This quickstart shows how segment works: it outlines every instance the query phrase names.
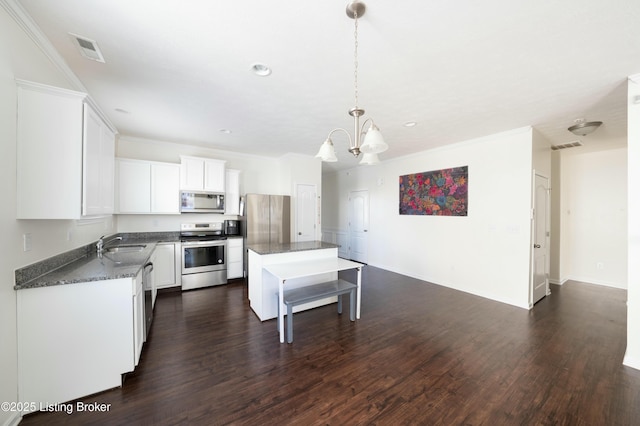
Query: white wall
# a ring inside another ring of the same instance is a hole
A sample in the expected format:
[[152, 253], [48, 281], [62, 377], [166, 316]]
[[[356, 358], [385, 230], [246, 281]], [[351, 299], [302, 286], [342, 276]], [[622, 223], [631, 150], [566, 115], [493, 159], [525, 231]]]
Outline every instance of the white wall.
[[[533, 155], [532, 128], [523, 128], [416, 154], [409, 157], [386, 161], [377, 166], [355, 168], [350, 171], [324, 175], [322, 197], [323, 229], [329, 228], [346, 231], [348, 227], [348, 193], [352, 190], [369, 189], [370, 199], [369, 263], [375, 266], [524, 308], [528, 308], [530, 247], [530, 219]], [[469, 168], [469, 209], [467, 217], [410, 216], [399, 215], [399, 198], [398, 179], [401, 175], [467, 165]]]
[[[0, 260], [0, 343], [0, 401], [17, 401], [16, 295], [13, 289], [15, 269], [95, 241], [100, 235], [113, 232], [115, 225], [111, 218], [85, 222], [66, 220], [16, 220], [16, 91], [15, 78], [23, 79], [64, 88], [74, 89], [63, 73], [56, 68], [6, 11], [2, 2], [0, 2], [0, 65], [0, 142], [0, 179], [3, 183], [0, 196], [3, 201], [0, 205], [0, 234], [3, 242]], [[0, 425], [15, 420], [15, 413], [0, 411]], [[24, 253], [22, 238], [28, 232], [32, 237], [32, 250]], [[56, 178], [43, 175], [43, 179]]]
[[640, 241], [640, 103], [636, 103], [635, 99], [640, 96], [640, 74], [631, 77], [628, 87], [628, 227], [628, 291], [627, 314], [627, 348], [624, 360], [624, 364], [640, 369]]
[[585, 151], [582, 146], [561, 151], [561, 165], [560, 192], [561, 250], [560, 254], [562, 275], [558, 276], [560, 283], [569, 279], [620, 288], [627, 288], [627, 148], [619, 148], [594, 152]]
[[[319, 159], [309, 156], [289, 154], [279, 158], [262, 157], [229, 151], [205, 148], [169, 142], [121, 136], [117, 143], [116, 156], [126, 158], [174, 163], [180, 164], [180, 154], [225, 160], [227, 168], [241, 170], [240, 179], [240, 194], [253, 193], [291, 195], [291, 217], [295, 218], [295, 184], [302, 183], [316, 185], [320, 192], [321, 184], [321, 163]], [[212, 214], [192, 214], [188, 215], [118, 215], [118, 232], [144, 232], [179, 231], [181, 223], [191, 221], [210, 221], [215, 222], [238, 217]], [[292, 219], [292, 232], [295, 224]]]

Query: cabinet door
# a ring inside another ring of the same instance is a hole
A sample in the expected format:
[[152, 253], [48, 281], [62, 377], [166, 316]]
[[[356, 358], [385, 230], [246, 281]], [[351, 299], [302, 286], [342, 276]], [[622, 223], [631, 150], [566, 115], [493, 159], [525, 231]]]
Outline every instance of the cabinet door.
[[83, 140], [82, 205], [82, 215], [84, 216], [101, 214], [102, 208], [100, 194], [101, 184], [100, 180], [101, 158], [100, 148], [102, 135], [102, 123], [100, 118], [89, 105], [85, 104], [84, 109]]
[[155, 163], [151, 165], [151, 213], [176, 214], [180, 214], [180, 196], [179, 191], [181, 166], [177, 164], [159, 164]]
[[204, 190], [214, 192], [225, 192], [225, 161], [219, 160], [212, 160], [208, 159], [204, 161]]
[[165, 288], [177, 286], [176, 277], [176, 261], [175, 263], [176, 249], [175, 244], [158, 244], [155, 249], [154, 254], [155, 260], [153, 261], [154, 265], [153, 275], [154, 273], [154, 281], [156, 288]]
[[239, 215], [240, 187], [239, 181], [240, 171], [231, 169], [226, 169], [225, 194], [225, 214], [232, 215]]
[[134, 366], [138, 365], [145, 337], [144, 332], [145, 315], [144, 294], [142, 280], [142, 272], [140, 272], [135, 279], [134, 284], [136, 292], [133, 299], [134, 325]]
[[243, 277], [243, 238], [229, 238], [227, 241], [227, 279], [239, 278]]
[[181, 160], [180, 185], [180, 189], [189, 190], [203, 190], [204, 180], [204, 159], [182, 157]]
[[88, 104], [84, 104], [83, 141], [82, 216], [113, 214], [114, 201], [114, 157], [115, 145], [114, 136], [98, 115]]
[[150, 184], [150, 163], [146, 162], [138, 161], [118, 160], [118, 213], [149, 213], [151, 204]]
[[103, 123], [102, 128], [102, 132], [100, 152], [101, 162], [100, 173], [100, 180], [101, 214], [112, 214], [115, 210], [115, 134]]
[[82, 146], [83, 128], [82, 123], [84, 94], [47, 87], [34, 83], [18, 81], [17, 124], [17, 166], [15, 171], [17, 182], [17, 219], [77, 219], [81, 217], [82, 209]]

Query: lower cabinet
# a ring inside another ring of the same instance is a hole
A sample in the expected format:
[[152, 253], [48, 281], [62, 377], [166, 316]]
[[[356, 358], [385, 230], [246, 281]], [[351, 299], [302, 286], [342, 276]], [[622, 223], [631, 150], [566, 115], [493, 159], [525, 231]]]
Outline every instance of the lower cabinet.
[[134, 328], [133, 333], [134, 339], [134, 365], [138, 366], [145, 338], [144, 329], [145, 331], [145, 299], [143, 277], [143, 271], [140, 271], [136, 277], [133, 284], [135, 291], [133, 299], [133, 317]]
[[227, 279], [243, 278], [243, 238], [227, 238]]
[[153, 275], [154, 273], [154, 281], [156, 289], [176, 287], [181, 285], [181, 247], [180, 243], [159, 243], [155, 249], [153, 262], [154, 266]]
[[142, 284], [138, 278], [124, 278], [18, 290], [17, 295], [18, 368], [18, 401], [25, 403], [25, 412], [34, 411], [51, 404], [61, 403], [122, 385], [122, 374], [133, 371], [139, 355], [139, 342], [134, 343], [135, 316], [140, 313], [137, 296]]

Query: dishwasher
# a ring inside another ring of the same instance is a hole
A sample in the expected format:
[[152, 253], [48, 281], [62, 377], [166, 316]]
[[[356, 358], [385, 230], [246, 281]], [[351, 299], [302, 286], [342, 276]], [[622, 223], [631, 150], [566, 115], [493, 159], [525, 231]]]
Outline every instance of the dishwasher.
[[149, 262], [144, 265], [143, 275], [144, 297], [145, 304], [144, 308], [145, 314], [145, 321], [144, 336], [146, 342], [153, 318], [153, 292], [154, 288], [153, 281], [153, 277], [151, 273], [153, 270], [153, 262]]

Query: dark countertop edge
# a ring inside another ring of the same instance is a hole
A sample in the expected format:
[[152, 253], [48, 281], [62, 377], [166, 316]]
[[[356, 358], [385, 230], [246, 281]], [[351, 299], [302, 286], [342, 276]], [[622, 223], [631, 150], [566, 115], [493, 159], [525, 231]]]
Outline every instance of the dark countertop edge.
[[[321, 241], [306, 241], [308, 242], [276, 244], [256, 244], [250, 245], [246, 248], [252, 251], [259, 255], [264, 255], [281, 254], [305, 251], [311, 251], [327, 249], [339, 248], [339, 245]], [[318, 246], [311, 246], [312, 243], [316, 243]], [[283, 247], [288, 246], [290, 247]]]
[[119, 279], [128, 278], [134, 278], [137, 276], [137, 272], [135, 273], [118, 274], [114, 276], [103, 276], [80, 279], [79, 278], [75, 279], [52, 281], [37, 281], [37, 279], [23, 284], [14, 286], [14, 290], [23, 290], [36, 288], [51, 287], [61, 285], [76, 284], [80, 283], [102, 281]]
[[[77, 283], [123, 278], [135, 277], [137, 273], [118, 274], [111, 276], [93, 276], [51, 281], [43, 280], [49, 274], [72, 265], [77, 262], [88, 261], [96, 252], [97, 241], [59, 254], [15, 270], [15, 281], [14, 290], [19, 290]], [[110, 235], [104, 239], [108, 242], [119, 235], [123, 238], [119, 245], [138, 243], [155, 244], [180, 242], [180, 232], [151, 232], [131, 233], [124, 232]], [[150, 250], [145, 261], [140, 264], [140, 269], [148, 259], [155, 248]]]

